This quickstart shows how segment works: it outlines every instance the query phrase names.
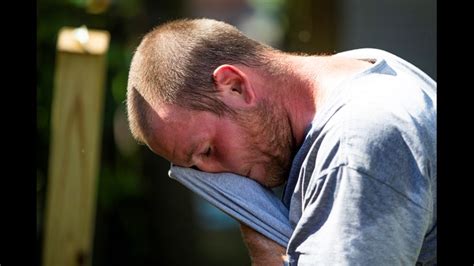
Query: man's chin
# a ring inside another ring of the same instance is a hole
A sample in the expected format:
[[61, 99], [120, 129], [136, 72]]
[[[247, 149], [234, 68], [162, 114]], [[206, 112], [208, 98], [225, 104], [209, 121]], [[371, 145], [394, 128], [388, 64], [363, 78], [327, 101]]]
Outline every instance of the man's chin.
[[263, 170], [257, 165], [255, 165], [249, 169], [247, 173], [247, 177], [255, 181], [264, 186], [266, 186], [265, 174]]
[[[286, 177], [286, 175], [268, 174], [267, 173], [272, 171], [265, 171], [265, 170], [262, 166], [258, 165], [255, 166], [250, 168], [247, 173], [247, 177], [257, 182], [263, 186], [269, 188], [274, 188], [280, 186], [284, 184], [286, 180], [284, 177]], [[274, 177], [277, 176], [279, 177]]]
[[274, 169], [277, 170], [272, 173], [274, 174], [269, 174], [265, 181], [266, 185], [264, 186], [271, 188], [279, 187], [285, 183], [289, 174], [289, 171], [285, 171], [282, 169]]
[[284, 179], [281, 179], [277, 180], [273, 180], [269, 182], [267, 181], [266, 185], [263, 186], [270, 188], [275, 188], [280, 186], [284, 184], [285, 182], [285, 180]]
[[279, 178], [275, 178], [274, 176], [270, 175], [269, 177], [263, 178], [259, 180], [255, 180], [259, 183], [264, 186], [268, 188], [273, 188], [278, 187], [284, 184], [286, 180], [286, 179], [281, 177]]

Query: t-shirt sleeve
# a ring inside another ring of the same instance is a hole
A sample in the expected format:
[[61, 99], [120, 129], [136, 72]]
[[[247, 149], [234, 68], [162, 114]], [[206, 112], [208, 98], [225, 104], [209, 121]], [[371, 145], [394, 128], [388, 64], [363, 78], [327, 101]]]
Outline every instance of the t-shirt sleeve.
[[189, 168], [185, 168], [177, 166], [171, 166], [169, 176], [182, 184], [192, 191], [237, 220], [245, 224], [281, 245], [286, 246], [293, 231], [288, 219], [288, 210], [274, 193], [271, 189], [264, 187], [253, 180], [245, 177], [230, 173], [207, 173]]
[[430, 219], [430, 212], [395, 189], [381, 180], [348, 166], [344, 165], [328, 170], [323, 176], [313, 177], [303, 199], [302, 210], [302, 215], [288, 248], [294, 251], [290, 256], [290, 265], [415, 265]]

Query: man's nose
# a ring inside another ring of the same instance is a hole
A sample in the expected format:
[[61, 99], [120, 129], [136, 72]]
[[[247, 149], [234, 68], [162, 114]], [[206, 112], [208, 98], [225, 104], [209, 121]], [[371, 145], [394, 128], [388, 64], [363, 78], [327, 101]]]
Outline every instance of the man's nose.
[[217, 162], [207, 162], [205, 163], [197, 164], [196, 167], [200, 170], [205, 172], [214, 173], [222, 172], [226, 172], [226, 171], [225, 167], [221, 166], [223, 165]]

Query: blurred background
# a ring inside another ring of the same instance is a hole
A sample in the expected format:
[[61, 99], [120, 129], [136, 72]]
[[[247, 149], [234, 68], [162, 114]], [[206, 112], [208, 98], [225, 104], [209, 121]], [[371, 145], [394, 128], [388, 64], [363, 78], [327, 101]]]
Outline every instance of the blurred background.
[[351, 49], [366, 47], [380, 48], [396, 54], [418, 66], [434, 79], [437, 80], [437, 46], [436, 1], [428, 0], [245, 0], [38, 0], [37, 7], [37, 143], [36, 151], [37, 167], [37, 265], [41, 265], [44, 235], [45, 200], [47, 196], [48, 170], [51, 136], [51, 115], [56, 57], [56, 44], [60, 28], [64, 26], [77, 27], [85, 25], [89, 28], [109, 31], [111, 36], [107, 59], [103, 121], [101, 127], [100, 155], [92, 257], [91, 265], [250, 265], [245, 247], [241, 240], [237, 222], [210, 205], [167, 176], [169, 163], [153, 154], [144, 146], [137, 145], [128, 131], [124, 104], [128, 71], [133, 52], [142, 37], [155, 26], [169, 20], [186, 17], [205, 17], [223, 20], [236, 26], [250, 37], [285, 51], [300, 51], [310, 53], [335, 53]]

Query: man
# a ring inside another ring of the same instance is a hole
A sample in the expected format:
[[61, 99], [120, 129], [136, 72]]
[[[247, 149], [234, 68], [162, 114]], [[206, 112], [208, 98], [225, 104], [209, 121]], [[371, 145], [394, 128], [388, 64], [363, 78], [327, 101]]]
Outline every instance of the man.
[[294, 230], [287, 247], [283, 247], [242, 224], [241, 230], [254, 265], [282, 265], [284, 261], [291, 265], [407, 265], [436, 264], [436, 83], [419, 69], [392, 54], [377, 49], [361, 49], [328, 56], [314, 56], [284, 53], [250, 39], [228, 24], [207, 19], [173, 21], [159, 26], [145, 36], [134, 54], [129, 75], [127, 102], [130, 127], [135, 139], [149, 146], [152, 151], [179, 166], [195, 168], [210, 173], [230, 172], [252, 179], [269, 188], [285, 184], [283, 202], [289, 209], [289, 220]]

